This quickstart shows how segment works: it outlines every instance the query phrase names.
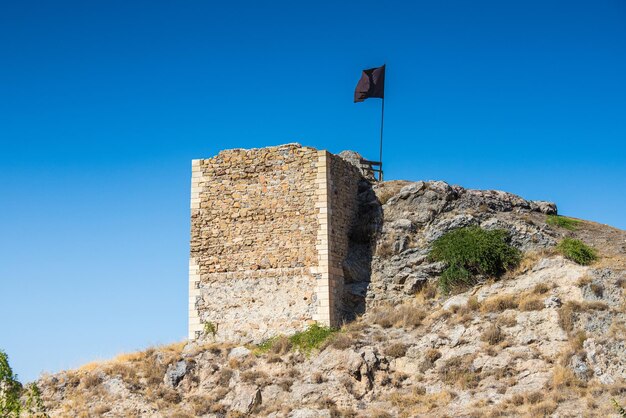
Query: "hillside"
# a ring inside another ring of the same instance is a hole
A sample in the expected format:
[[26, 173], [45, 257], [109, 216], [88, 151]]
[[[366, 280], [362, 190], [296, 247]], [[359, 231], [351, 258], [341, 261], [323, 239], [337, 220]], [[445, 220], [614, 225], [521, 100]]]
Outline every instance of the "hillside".
[[[345, 324], [339, 331], [315, 327], [293, 338], [277, 338], [260, 345], [240, 346], [213, 342], [210, 334], [202, 341], [154, 348], [40, 378], [38, 382], [50, 417], [234, 417], [248, 415], [278, 417], [352, 417], [619, 416], [615, 403], [626, 406], [626, 232], [591, 222], [557, 216], [554, 203], [529, 201], [505, 192], [470, 190], [440, 182], [409, 182], [393, 181], [371, 186], [362, 182], [359, 221], [351, 233], [350, 255], [346, 263]], [[519, 253], [519, 262], [499, 275], [475, 273], [463, 283], [453, 282], [446, 293], [441, 285], [450, 265], [430, 255], [434, 244], [447, 233], [469, 227], [473, 231], [506, 231], [506, 243]], [[573, 254], [561, 243], [579, 240], [593, 248], [598, 257], [585, 266], [571, 260]]]

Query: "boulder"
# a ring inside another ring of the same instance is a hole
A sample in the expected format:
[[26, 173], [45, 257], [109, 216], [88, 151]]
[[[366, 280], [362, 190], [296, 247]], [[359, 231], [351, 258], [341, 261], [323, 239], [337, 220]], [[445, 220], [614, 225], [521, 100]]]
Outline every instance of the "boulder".
[[184, 360], [182, 360], [172, 364], [168, 367], [163, 380], [164, 384], [169, 387], [172, 388], [176, 387], [185, 376], [188, 370], [188, 363]]

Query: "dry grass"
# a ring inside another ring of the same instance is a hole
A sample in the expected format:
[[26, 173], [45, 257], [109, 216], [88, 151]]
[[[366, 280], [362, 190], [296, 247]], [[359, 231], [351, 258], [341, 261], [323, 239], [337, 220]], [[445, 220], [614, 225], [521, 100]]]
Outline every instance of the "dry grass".
[[465, 324], [473, 320], [475, 315], [473, 311], [466, 306], [462, 306], [454, 305], [451, 307], [451, 311], [457, 316], [454, 319], [454, 323]]
[[506, 279], [513, 279], [520, 275], [525, 273], [529, 271], [534, 268], [538, 261], [544, 258], [550, 257], [556, 254], [556, 251], [552, 249], [546, 249], [538, 251], [531, 251], [523, 254], [523, 257], [519, 264], [513, 269], [506, 272], [503, 278]]
[[579, 387], [584, 385], [574, 374], [572, 370], [566, 367], [558, 365], [554, 368], [552, 380], [551, 384], [553, 389], [560, 390], [566, 388]]
[[587, 285], [591, 284], [593, 279], [588, 275], [584, 275], [584, 276], [578, 279], [577, 284], [578, 287], [583, 287]]
[[382, 240], [378, 241], [375, 250], [375, 254], [376, 256], [384, 258], [392, 256], [394, 254], [393, 243], [391, 239], [386, 236]]
[[549, 416], [557, 409], [558, 405], [553, 401], [545, 401], [529, 409], [530, 416], [535, 417], [545, 417]]
[[582, 350], [584, 342], [587, 338], [585, 331], [579, 331], [570, 337], [570, 342], [573, 350]]
[[240, 374], [240, 378], [241, 382], [252, 384], [259, 386], [266, 386], [269, 382], [269, 376], [265, 372], [254, 370], [249, 370]]
[[604, 293], [604, 288], [601, 284], [591, 283], [590, 285], [590, 289], [595, 296], [599, 298], [602, 298]]
[[574, 328], [576, 317], [576, 313], [579, 313], [597, 310], [606, 310], [609, 308], [607, 304], [603, 302], [599, 302], [595, 301], [591, 302], [586, 302], [568, 301], [558, 310], [559, 320], [559, 324], [564, 331], [571, 332]]
[[327, 380], [321, 372], [314, 372], [311, 376], [311, 380], [313, 383], [320, 384], [325, 382]]
[[416, 298], [416, 302], [420, 304], [424, 304], [436, 298], [438, 294], [438, 287], [436, 283], [437, 282], [427, 281], [418, 291], [415, 296]]
[[407, 181], [401, 181], [397, 180], [395, 181], [390, 181], [378, 184], [376, 186], [374, 189], [377, 198], [379, 202], [383, 205], [392, 197], [399, 193], [402, 188], [411, 183]]
[[406, 355], [407, 349], [408, 348], [405, 344], [399, 343], [394, 343], [383, 350], [385, 355], [391, 357], [396, 358], [403, 357]]
[[538, 296], [532, 293], [525, 295], [520, 299], [519, 304], [519, 309], [522, 311], [536, 311], [544, 309], [543, 297]]
[[512, 327], [518, 324], [517, 323], [516, 315], [512, 313], [506, 313], [499, 316], [498, 315], [497, 321], [497, 325], [501, 326], [502, 327]]
[[406, 303], [398, 306], [383, 306], [375, 308], [371, 314], [370, 319], [374, 324], [378, 324], [384, 328], [399, 327], [411, 329], [420, 326], [427, 313], [413, 303]]
[[515, 309], [518, 307], [518, 303], [517, 298], [513, 295], [496, 295], [498, 296], [493, 296], [484, 300], [481, 305], [481, 312], [502, 312], [509, 309]]
[[102, 380], [98, 374], [92, 373], [86, 373], [82, 379], [81, 378], [80, 387], [81, 389], [86, 390], [94, 387], [100, 384]]
[[[338, 333], [334, 335], [329, 339], [328, 339], [326, 344], [334, 348], [339, 350], [343, 350], [349, 348], [355, 344], [355, 340], [351, 334], [342, 333]], [[324, 349], [323, 345], [320, 350]]]
[[433, 367], [436, 361], [441, 358], [441, 354], [439, 350], [430, 348], [424, 353], [424, 359], [420, 365], [419, 370], [423, 373]]
[[472, 364], [475, 358], [475, 354], [468, 354], [455, 357], [449, 359], [440, 367], [439, 374], [443, 382], [449, 385], [453, 385], [465, 390], [476, 388], [480, 381], [480, 372], [475, 371]]
[[480, 309], [481, 305], [477, 297], [473, 295], [469, 297], [467, 303], [466, 307], [470, 310], [473, 311], [477, 311]]
[[548, 284], [542, 283], [540, 283], [535, 285], [532, 291], [532, 293], [539, 295], [543, 295], [547, 293], [551, 288]]
[[218, 376], [217, 382], [220, 386], [225, 387], [229, 386], [230, 381], [234, 373], [232, 369], [225, 367], [224, 367], [220, 370], [219, 374], [219, 378]]
[[395, 391], [390, 394], [388, 398], [389, 402], [394, 406], [401, 409], [404, 414], [403, 416], [414, 416], [432, 411], [440, 407], [447, 405], [453, 399], [453, 395], [447, 391], [443, 391], [435, 393], [427, 393], [422, 387], [417, 387], [410, 391], [406, 392]]
[[505, 335], [502, 331], [499, 326], [495, 325], [491, 325], [482, 333], [481, 337], [481, 341], [486, 342], [491, 345], [497, 344], [501, 342], [505, 339]]

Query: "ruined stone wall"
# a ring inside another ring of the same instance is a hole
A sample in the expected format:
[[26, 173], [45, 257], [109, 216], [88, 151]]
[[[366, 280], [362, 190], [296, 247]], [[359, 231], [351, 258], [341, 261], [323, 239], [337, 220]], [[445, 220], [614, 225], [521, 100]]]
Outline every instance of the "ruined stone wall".
[[348, 254], [349, 244], [349, 236], [358, 208], [357, 196], [358, 192], [358, 186], [361, 176], [357, 168], [340, 157], [329, 153], [328, 158], [328, 165], [329, 174], [328, 181], [328, 194], [330, 217], [330, 226], [329, 235], [330, 239], [329, 258], [330, 265], [329, 270], [332, 299], [330, 305], [332, 306], [330, 323], [338, 326], [342, 320], [341, 313], [344, 309], [341, 305], [343, 297], [344, 274], [343, 263]]
[[241, 339], [253, 334], [265, 334], [264, 329], [281, 328], [289, 330], [301, 327], [315, 313], [314, 280], [310, 267], [316, 267], [318, 258], [315, 246], [317, 230], [315, 183], [317, 175], [317, 150], [293, 145], [260, 149], [222, 151], [215, 158], [193, 161], [192, 174], [191, 256], [190, 268], [195, 276], [192, 290], [196, 287], [191, 314], [196, 311], [194, 331], [201, 331], [202, 323], [211, 322], [220, 327], [220, 334], [226, 339]]
[[236, 341], [260, 341], [278, 333], [289, 333], [304, 329], [312, 320], [327, 325], [338, 325], [337, 307], [342, 284], [341, 262], [347, 251], [347, 235], [355, 208], [356, 187], [360, 174], [352, 165], [334, 155], [296, 144], [248, 150], [239, 149], [223, 151], [213, 158], [193, 161], [192, 170], [189, 338], [193, 339], [202, 335], [206, 322], [217, 326], [217, 339]]

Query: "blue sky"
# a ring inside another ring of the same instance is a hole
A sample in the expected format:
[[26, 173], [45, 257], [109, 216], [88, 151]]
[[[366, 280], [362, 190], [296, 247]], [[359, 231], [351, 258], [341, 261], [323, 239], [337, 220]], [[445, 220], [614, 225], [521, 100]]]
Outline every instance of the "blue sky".
[[31, 380], [43, 371], [54, 371], [156, 344], [182, 340], [186, 334], [190, 159], [212, 156], [223, 148], [254, 147], [296, 142], [336, 152], [352, 148], [372, 159], [377, 158], [380, 100], [352, 103], [353, 90], [362, 69], [387, 63], [385, 164], [387, 179], [440, 179], [467, 187], [503, 189], [530, 198], [556, 201], [561, 213], [626, 228], [626, 4], [623, 0], [569, 1], [374, 1], [343, 2], [78, 1], [34, 2], [0, 2], [0, 344], [23, 380]]

